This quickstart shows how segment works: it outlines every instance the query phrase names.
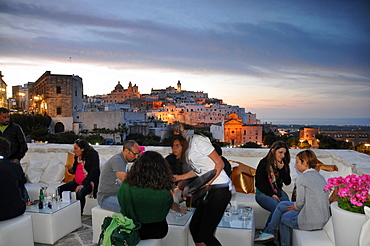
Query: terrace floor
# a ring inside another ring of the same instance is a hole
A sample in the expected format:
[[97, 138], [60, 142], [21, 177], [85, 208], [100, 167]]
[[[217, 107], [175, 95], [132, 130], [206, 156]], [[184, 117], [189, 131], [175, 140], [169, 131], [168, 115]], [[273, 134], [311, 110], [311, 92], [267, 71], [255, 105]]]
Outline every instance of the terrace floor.
[[[54, 245], [55, 246], [72, 246], [70, 245], [77, 246], [97, 246], [97, 244], [93, 243], [92, 240], [93, 236], [92, 227], [92, 219], [91, 215], [83, 215], [82, 218], [82, 227], [68, 234], [64, 237], [57, 241]], [[270, 243], [262, 244], [254, 244], [254, 246], [260, 246], [264, 245], [269, 246], [275, 246], [279, 245], [272, 242], [268, 242]], [[49, 244], [35, 243], [35, 246], [50, 246]], [[259, 230], [256, 230], [256, 235], [259, 234]], [[234, 246], [232, 245], [224, 245], [227, 246]]]

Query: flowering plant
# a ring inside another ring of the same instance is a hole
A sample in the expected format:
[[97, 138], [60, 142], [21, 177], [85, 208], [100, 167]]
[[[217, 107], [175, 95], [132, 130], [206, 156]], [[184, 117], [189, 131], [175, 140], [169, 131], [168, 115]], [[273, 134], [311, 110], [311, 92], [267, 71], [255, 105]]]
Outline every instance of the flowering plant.
[[140, 150], [139, 154], [141, 155], [142, 154], [146, 151], [146, 148], [143, 146], [139, 146]]
[[334, 190], [333, 194], [336, 195], [339, 207], [345, 210], [357, 213], [361, 213], [364, 214], [364, 206], [370, 206], [370, 175], [364, 174], [360, 176], [354, 174], [343, 177], [329, 178], [327, 184], [324, 188], [327, 192], [328, 190], [332, 191]]

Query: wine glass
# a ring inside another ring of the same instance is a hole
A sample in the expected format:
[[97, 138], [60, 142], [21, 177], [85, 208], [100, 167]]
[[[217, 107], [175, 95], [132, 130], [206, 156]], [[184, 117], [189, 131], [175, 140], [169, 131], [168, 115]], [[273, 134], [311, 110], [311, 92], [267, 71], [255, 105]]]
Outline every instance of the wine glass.
[[43, 194], [44, 198], [48, 197], [47, 196], [47, 191], [46, 193], [48, 186], [49, 185], [44, 183], [39, 186], [41, 187]]

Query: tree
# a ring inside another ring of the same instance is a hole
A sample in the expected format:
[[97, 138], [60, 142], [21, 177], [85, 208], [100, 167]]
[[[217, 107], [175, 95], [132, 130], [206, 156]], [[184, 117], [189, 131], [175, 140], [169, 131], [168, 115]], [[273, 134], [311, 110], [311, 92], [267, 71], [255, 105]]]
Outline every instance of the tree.
[[126, 135], [128, 131], [128, 129], [125, 123], [119, 123], [117, 128], [114, 129], [114, 132], [119, 134], [120, 136], [121, 142], [124, 142], [125, 139], [124, 138], [125, 134]]
[[311, 146], [306, 139], [305, 141], [298, 143], [298, 148], [301, 149], [309, 149]]
[[269, 146], [267, 147], [271, 147], [272, 144], [276, 141], [277, 141], [278, 138], [277, 137], [274, 133], [270, 132], [269, 133], [265, 133], [263, 137], [263, 144]]
[[321, 135], [323, 134], [318, 134], [317, 137], [318, 140], [319, 138], [319, 149], [354, 149], [352, 142], [348, 142], [341, 140], [339, 140], [339, 141], [329, 136]]
[[242, 148], [262, 148], [260, 144], [259, 146], [257, 143], [252, 142], [249, 142], [245, 143], [245, 144], [240, 147]]
[[102, 136], [95, 134], [91, 134], [93, 135], [88, 135], [90, 136], [86, 137], [86, 141], [87, 141], [91, 144], [93, 145], [97, 143], [98, 144], [104, 144], [104, 138]]

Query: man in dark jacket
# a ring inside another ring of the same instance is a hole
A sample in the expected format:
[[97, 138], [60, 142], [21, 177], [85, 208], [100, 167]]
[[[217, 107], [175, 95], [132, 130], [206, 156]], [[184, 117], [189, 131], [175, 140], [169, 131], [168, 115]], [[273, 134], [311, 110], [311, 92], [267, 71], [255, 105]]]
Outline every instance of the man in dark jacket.
[[0, 136], [0, 221], [13, 218], [19, 216], [25, 212], [26, 206], [22, 198], [24, 188], [24, 184], [26, 181], [22, 167], [10, 161], [7, 157], [10, 153], [10, 143], [4, 138]]
[[14, 162], [16, 163], [20, 163], [20, 161], [25, 155], [28, 149], [25, 137], [23, 131], [19, 125], [17, 124], [11, 123], [10, 120], [9, 110], [5, 108], [0, 108], [0, 136], [6, 138], [11, 144], [11, 153], [9, 157], [8, 158]]
[[[10, 142], [10, 154], [7, 159], [15, 163], [20, 165], [20, 161], [25, 155], [28, 149], [25, 137], [22, 128], [17, 124], [11, 123], [10, 120], [9, 110], [5, 108], [0, 108], [0, 137], [4, 137], [6, 139]], [[27, 191], [24, 187], [22, 195], [24, 202], [28, 202], [29, 196]]]

